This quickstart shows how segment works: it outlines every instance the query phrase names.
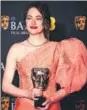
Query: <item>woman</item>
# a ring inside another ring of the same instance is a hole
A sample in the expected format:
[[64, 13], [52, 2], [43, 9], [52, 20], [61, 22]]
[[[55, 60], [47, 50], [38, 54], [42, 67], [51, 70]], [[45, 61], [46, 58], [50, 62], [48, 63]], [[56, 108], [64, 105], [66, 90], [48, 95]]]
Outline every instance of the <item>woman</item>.
[[[84, 45], [80, 40], [73, 38], [65, 40], [64, 40], [60, 42], [49, 41], [49, 37], [50, 19], [50, 14], [47, 5], [36, 2], [32, 4], [31, 4], [30, 8], [28, 8], [25, 18], [26, 28], [29, 34], [28, 38], [24, 41], [19, 43], [14, 44], [10, 49], [7, 56], [5, 73], [4, 74], [2, 86], [3, 91], [7, 93], [17, 97], [16, 103], [15, 110], [61, 110], [60, 103], [59, 103], [61, 99], [73, 92], [80, 90], [85, 83], [86, 83], [87, 63], [87, 53], [86, 49]], [[48, 82], [46, 90], [43, 91], [41, 88], [35, 88], [33, 84], [31, 76], [32, 70], [34, 68], [45, 68], [49, 69], [49, 74], [50, 72], [49, 78], [49, 82]], [[14, 75], [16, 69], [18, 70], [20, 82], [20, 86], [19, 88], [15, 87], [12, 83]], [[42, 96], [46, 98], [46, 99], [42, 104], [43, 107], [35, 107], [33, 102], [38, 100], [37, 96]], [[60, 85], [60, 89], [56, 90], [56, 84]]]

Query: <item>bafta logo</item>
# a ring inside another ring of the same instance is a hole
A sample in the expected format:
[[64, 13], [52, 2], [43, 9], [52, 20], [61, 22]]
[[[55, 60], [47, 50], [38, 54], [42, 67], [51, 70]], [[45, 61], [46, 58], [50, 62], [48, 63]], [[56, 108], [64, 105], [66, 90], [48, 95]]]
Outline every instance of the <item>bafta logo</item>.
[[2, 17], [1, 15], [1, 27], [5, 30], [7, 30], [9, 25], [9, 16], [7, 16], [3, 15]]
[[10, 107], [9, 102], [10, 101], [9, 97], [1, 97], [1, 110], [9, 110], [9, 105]]
[[[33, 68], [31, 72], [31, 77], [33, 84], [34, 88], [41, 89], [43, 90], [41, 91], [45, 91], [47, 87], [49, 79], [49, 69], [47, 68]], [[41, 96], [36, 98], [38, 98], [38, 100], [35, 100], [34, 103], [35, 107], [39, 107], [37, 106], [43, 107], [42, 104], [46, 99], [45, 97]]]
[[86, 23], [86, 16], [76, 16], [74, 19], [75, 26], [77, 30], [83, 31], [85, 29]]

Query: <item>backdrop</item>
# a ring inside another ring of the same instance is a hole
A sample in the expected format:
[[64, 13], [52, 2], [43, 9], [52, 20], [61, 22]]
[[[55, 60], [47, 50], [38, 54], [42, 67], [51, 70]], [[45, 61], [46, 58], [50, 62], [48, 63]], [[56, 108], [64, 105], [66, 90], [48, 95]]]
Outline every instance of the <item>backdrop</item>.
[[[85, 46], [87, 46], [87, 2], [85, 1], [41, 1], [47, 3], [50, 9], [51, 13], [51, 17], [52, 21], [51, 25], [52, 25], [50, 37], [50, 40], [59, 41], [66, 38], [75, 37], [79, 39], [84, 42]], [[1, 43], [1, 75], [3, 78], [3, 74], [5, 69], [6, 57], [10, 46], [16, 42], [22, 41], [26, 39], [27, 37], [27, 33], [24, 27], [24, 15], [26, 7], [27, 6], [32, 2], [30, 1], [2, 1], [1, 4]], [[87, 85], [85, 85], [80, 91], [69, 95], [68, 97], [64, 98], [61, 102], [62, 110], [87, 110]], [[15, 105], [14, 103], [16, 98], [6, 94], [2, 92], [2, 100], [1, 98], [2, 106], [2, 110], [13, 110]], [[15, 76], [13, 83], [14, 84], [17, 86], [18, 86], [19, 79], [18, 78], [18, 74], [16, 71], [14, 78]]]

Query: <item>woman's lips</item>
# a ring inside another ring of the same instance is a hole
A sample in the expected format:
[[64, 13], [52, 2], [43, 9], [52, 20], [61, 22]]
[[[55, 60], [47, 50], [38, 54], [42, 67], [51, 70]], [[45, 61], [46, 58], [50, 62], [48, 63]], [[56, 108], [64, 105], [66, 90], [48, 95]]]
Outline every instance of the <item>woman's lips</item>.
[[38, 27], [36, 26], [30, 26], [31, 29], [36, 29]]

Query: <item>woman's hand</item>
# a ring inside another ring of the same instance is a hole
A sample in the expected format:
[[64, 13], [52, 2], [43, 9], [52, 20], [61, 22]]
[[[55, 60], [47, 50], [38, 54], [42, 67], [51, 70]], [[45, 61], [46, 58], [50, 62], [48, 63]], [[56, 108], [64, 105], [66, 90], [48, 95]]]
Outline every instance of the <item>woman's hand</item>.
[[48, 110], [49, 107], [51, 103], [51, 101], [47, 99], [47, 100], [41, 105], [45, 107], [37, 107], [37, 110]]
[[38, 100], [38, 97], [43, 95], [42, 90], [41, 89], [37, 89], [35, 88], [31, 90], [31, 96], [30, 96], [32, 100]]

